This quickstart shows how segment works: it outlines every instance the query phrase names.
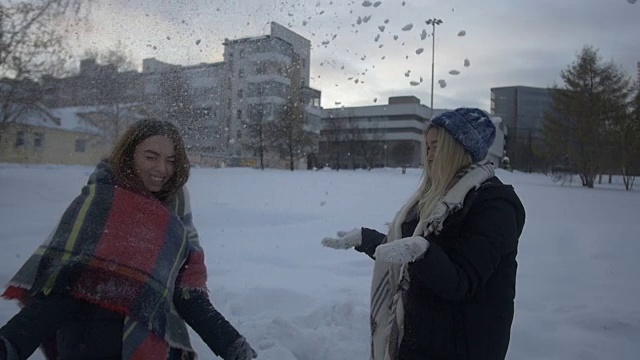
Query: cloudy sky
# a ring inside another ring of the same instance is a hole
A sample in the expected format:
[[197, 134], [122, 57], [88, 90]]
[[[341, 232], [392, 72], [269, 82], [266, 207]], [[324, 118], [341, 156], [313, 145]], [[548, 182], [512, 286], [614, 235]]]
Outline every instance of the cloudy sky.
[[386, 103], [388, 96], [415, 95], [427, 106], [430, 102], [432, 39], [432, 27], [424, 22], [432, 17], [442, 19], [443, 23], [436, 28], [434, 95], [434, 108], [451, 108], [463, 106], [477, 106], [489, 110], [490, 87], [517, 85], [544, 87], [562, 83], [558, 74], [574, 60], [577, 52], [586, 44], [597, 48], [605, 61], [613, 61], [635, 78], [640, 57], [640, 5], [634, 0], [391, 0], [278, 0], [189, 0], [99, 0], [91, 6], [88, 21], [72, 29], [69, 34], [79, 54], [86, 49], [103, 50], [116, 47], [119, 41], [140, 70], [143, 58], [154, 57], [162, 61], [184, 65], [222, 61], [223, 40], [268, 34], [270, 21], [276, 21], [307, 38], [312, 42], [311, 86], [322, 91], [322, 107], [354, 106]]

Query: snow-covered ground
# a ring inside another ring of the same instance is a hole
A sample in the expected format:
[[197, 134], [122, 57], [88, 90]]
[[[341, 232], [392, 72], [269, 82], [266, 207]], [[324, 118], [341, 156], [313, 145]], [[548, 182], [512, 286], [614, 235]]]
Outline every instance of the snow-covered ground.
[[[395, 169], [367, 171], [295, 171], [236, 169], [194, 169], [189, 183], [195, 222], [207, 255], [210, 289], [216, 306], [250, 341], [259, 352], [259, 359], [350, 360], [368, 360], [368, 302], [370, 278], [373, 262], [364, 254], [323, 248], [319, 241], [337, 230], [363, 226], [385, 230], [385, 225], [419, 182], [419, 171], [410, 171], [405, 176]], [[504, 181], [514, 184], [527, 210], [527, 221], [520, 245], [517, 304], [508, 359], [637, 359], [640, 355], [640, 263], [640, 191], [625, 192], [620, 184], [602, 186], [594, 190], [553, 184], [548, 177], [497, 171]], [[0, 164], [0, 283], [4, 284], [49, 232], [62, 212], [86, 180], [92, 168], [69, 166], [31, 166]], [[4, 324], [18, 309], [14, 303], [0, 300], [0, 324]], [[215, 358], [194, 333], [194, 344], [202, 360]], [[33, 358], [42, 359], [38, 352]]]

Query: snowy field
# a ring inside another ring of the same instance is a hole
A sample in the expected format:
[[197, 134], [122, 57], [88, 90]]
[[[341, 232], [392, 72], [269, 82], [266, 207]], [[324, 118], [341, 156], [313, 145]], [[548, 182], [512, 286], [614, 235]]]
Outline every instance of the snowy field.
[[[373, 261], [362, 253], [324, 249], [319, 241], [337, 230], [363, 226], [386, 230], [385, 224], [417, 186], [420, 175], [416, 170], [403, 175], [396, 169], [365, 171], [295, 171], [236, 169], [193, 169], [190, 184], [195, 223], [199, 230], [209, 271], [209, 286], [216, 306], [246, 336], [259, 353], [259, 359], [284, 360], [368, 360], [368, 297]], [[639, 359], [640, 350], [640, 191], [625, 192], [621, 184], [602, 186], [594, 190], [553, 184], [548, 177], [497, 171], [503, 181], [514, 184], [527, 210], [527, 221], [520, 245], [517, 301], [509, 359], [556, 359], [560, 360]], [[22, 263], [48, 234], [63, 211], [85, 182], [92, 168], [69, 166], [29, 166], [0, 164], [0, 283], [5, 284]], [[0, 324], [4, 324], [19, 308], [12, 302], [0, 300]], [[202, 360], [215, 358], [194, 333], [193, 342]], [[31, 358], [43, 359], [39, 352]]]

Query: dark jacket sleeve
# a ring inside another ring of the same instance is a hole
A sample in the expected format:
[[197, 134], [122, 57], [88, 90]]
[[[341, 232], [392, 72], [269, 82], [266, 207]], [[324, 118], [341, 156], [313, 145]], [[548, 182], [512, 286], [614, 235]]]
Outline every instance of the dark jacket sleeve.
[[51, 296], [39, 296], [33, 299], [28, 305], [24, 307], [0, 329], [0, 336], [9, 341], [18, 353], [20, 359], [28, 359], [48, 335], [53, 335], [61, 323], [69, 319], [80, 305], [79, 301], [67, 296], [49, 295]]
[[374, 260], [374, 254], [377, 246], [384, 242], [386, 235], [379, 232], [373, 229], [366, 228], [362, 227], [361, 232], [362, 240], [361, 245], [355, 247], [354, 249], [358, 251], [366, 254]]
[[187, 323], [202, 339], [216, 355], [223, 357], [234, 342], [242, 336], [238, 332], [224, 317], [221, 313], [217, 311], [211, 302], [206, 292], [194, 290], [187, 290], [185, 297], [184, 290], [177, 289], [174, 295], [174, 304], [179, 314]]
[[411, 279], [423, 282], [424, 286], [434, 291], [443, 298], [456, 303], [472, 297], [494, 272], [498, 265], [503, 254], [510, 253], [516, 249], [519, 232], [516, 216], [516, 210], [509, 201], [502, 199], [492, 199], [478, 204], [469, 211], [458, 240], [461, 245], [459, 253], [449, 255], [436, 243], [432, 241], [425, 257], [409, 265]]

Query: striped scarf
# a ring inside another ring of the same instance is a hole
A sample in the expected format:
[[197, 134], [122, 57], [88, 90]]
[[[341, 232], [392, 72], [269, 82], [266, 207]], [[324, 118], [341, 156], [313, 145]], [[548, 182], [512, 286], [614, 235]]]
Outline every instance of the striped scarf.
[[[372, 279], [370, 323], [371, 329], [371, 360], [398, 360], [398, 350], [404, 334], [404, 313], [403, 294], [409, 289], [410, 281], [407, 264], [391, 264], [376, 260]], [[459, 171], [452, 180], [450, 188], [442, 199], [428, 216], [421, 218], [412, 236], [421, 236], [426, 238], [431, 234], [438, 234], [441, 230], [444, 222], [449, 215], [461, 209], [466, 195], [494, 175], [493, 167], [490, 162], [484, 161], [479, 163], [475, 163]], [[393, 219], [385, 242], [390, 242], [402, 238], [402, 223], [417, 217], [417, 206], [423, 190], [419, 188], [404, 205]]]
[[[196, 355], [191, 347], [186, 325], [173, 306], [173, 293], [185, 289], [197, 289], [206, 292], [206, 270], [203, 251], [199, 244], [197, 233], [191, 222], [188, 194], [184, 188], [169, 205], [151, 198], [114, 186], [111, 181], [101, 182], [92, 175], [89, 183], [67, 209], [51, 235], [34, 253], [11, 280], [2, 297], [16, 299], [24, 306], [33, 296], [50, 294], [67, 295], [124, 315], [122, 359], [166, 359], [170, 348], [179, 349], [181, 359], [195, 359]], [[57, 359], [54, 336], [43, 342], [43, 350], [48, 359]]]

